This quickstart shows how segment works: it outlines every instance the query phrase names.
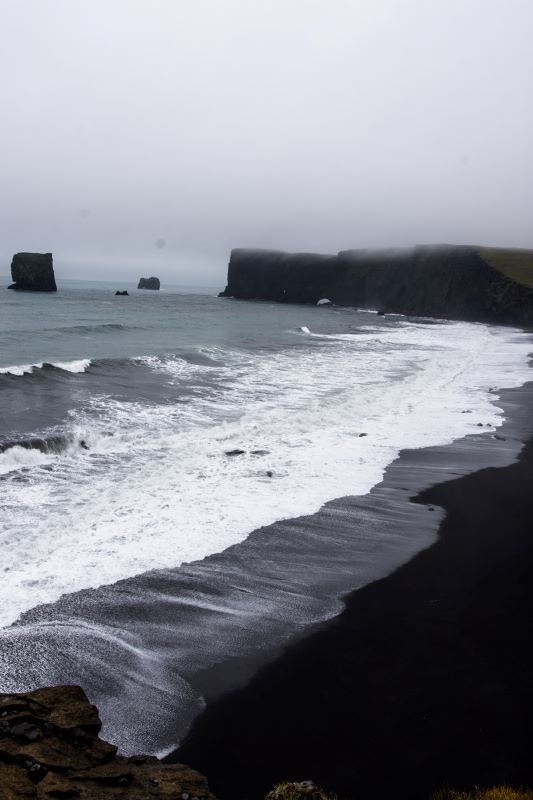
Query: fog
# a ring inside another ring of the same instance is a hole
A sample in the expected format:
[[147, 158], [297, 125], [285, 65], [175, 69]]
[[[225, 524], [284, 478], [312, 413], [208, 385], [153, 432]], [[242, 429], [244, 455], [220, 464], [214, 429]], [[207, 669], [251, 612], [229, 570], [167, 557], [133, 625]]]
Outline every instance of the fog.
[[241, 245], [332, 252], [345, 248], [443, 242], [532, 247], [533, 171], [533, 4], [526, 0], [3, 0], [0, 27], [0, 147], [0, 274], [7, 275], [12, 254], [20, 250], [53, 251], [57, 277], [108, 278], [156, 274], [166, 282], [224, 285], [229, 249]]

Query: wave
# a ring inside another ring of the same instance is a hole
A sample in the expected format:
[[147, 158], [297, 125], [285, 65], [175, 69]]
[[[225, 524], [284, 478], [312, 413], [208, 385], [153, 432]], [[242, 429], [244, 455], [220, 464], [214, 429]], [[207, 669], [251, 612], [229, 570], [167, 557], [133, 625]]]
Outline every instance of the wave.
[[[103, 323], [99, 324], [86, 324], [66, 326], [57, 326], [45, 327], [39, 330], [39, 335], [44, 335], [49, 338], [61, 337], [65, 335], [83, 336], [97, 334], [97, 335], [123, 331], [132, 331], [147, 330], [146, 326], [142, 326], [117, 323]], [[2, 338], [5, 340], [11, 340], [18, 343], [22, 337], [34, 337], [36, 332], [35, 329], [19, 329], [10, 331], [2, 331]]]
[[[363, 329], [359, 328], [357, 333], [339, 333], [335, 334], [319, 333], [312, 331], [306, 326], [302, 326], [298, 329], [298, 333], [302, 333], [306, 336], [326, 341], [360, 341], [366, 334], [368, 337], [368, 333], [362, 333]], [[383, 334], [383, 329], [376, 329], [376, 333]]]
[[49, 365], [54, 368], [73, 373], [81, 373], [86, 371], [90, 367], [91, 363], [91, 359], [84, 359], [76, 360], [64, 362], [54, 362]]
[[91, 333], [121, 330], [140, 330], [144, 329], [143, 327], [126, 325], [119, 323], [101, 323], [103, 324], [89, 325], [80, 325], [43, 329], [46, 331], [50, 331], [60, 333]]
[[57, 453], [61, 452], [67, 448], [70, 441], [69, 437], [61, 435], [52, 435], [48, 437], [32, 437], [24, 439], [4, 442], [0, 442], [0, 455], [14, 448], [18, 447], [27, 450], [37, 450], [43, 453]]
[[[497, 428], [502, 422], [497, 393], [489, 388], [519, 385], [531, 377], [527, 356], [531, 349], [529, 335], [461, 323], [427, 329], [411, 325], [383, 331], [371, 347], [361, 334], [334, 343], [255, 352], [207, 348], [202, 353], [219, 364], [217, 369], [188, 364], [182, 355], [166, 355], [140, 366], [166, 374], [165, 383], [185, 382], [188, 392], [170, 391], [168, 403], [129, 400], [101, 393], [87, 399], [87, 406], [70, 414], [66, 440], [13, 446], [2, 453], [4, 472], [11, 472], [2, 481], [3, 512], [0, 521], [3, 558], [11, 558], [10, 571], [3, 574], [6, 602], [0, 610], [0, 622], [12, 621], [24, 609], [79, 588], [110, 583], [145, 570], [167, 568], [219, 551], [245, 538], [250, 531], [277, 520], [313, 513], [325, 502], [336, 497], [366, 494], [401, 449], [426, 447]], [[108, 368], [116, 372], [117, 363], [110, 360]]]
[[[355, 344], [363, 349], [367, 344], [372, 347], [378, 346], [385, 346], [389, 349], [403, 349], [410, 335], [414, 333], [418, 342], [408, 341], [409, 347], [416, 349], [425, 349], [427, 344], [419, 337], [419, 333], [427, 327], [432, 327], [426, 324], [425, 319], [420, 322], [412, 320], [408, 322], [398, 321], [394, 329], [387, 330], [382, 327], [376, 327], [365, 325], [358, 327], [356, 332], [328, 334], [311, 331], [307, 326], [300, 326], [296, 332], [310, 338], [328, 343], [338, 343]], [[442, 321], [439, 326], [448, 325], [449, 321]], [[438, 343], [431, 346], [440, 349]]]
[[47, 436], [36, 436], [0, 442], [0, 476], [8, 476], [13, 472], [27, 468], [60, 464], [62, 459], [84, 457], [91, 453], [101, 456], [106, 455], [113, 451], [122, 453], [128, 449], [130, 442], [127, 436], [121, 435], [119, 430], [114, 428], [110, 419], [107, 425], [103, 427], [84, 419], [84, 424], [75, 425], [65, 433], [51, 433]]
[[34, 369], [42, 369], [45, 363], [41, 362], [40, 363], [24, 365], [16, 365], [4, 367], [0, 367], [0, 375], [22, 376], [26, 374], [32, 374]]
[[115, 369], [127, 366], [145, 366], [156, 372], [168, 372], [174, 375], [192, 368], [217, 367], [226, 366], [222, 361], [224, 355], [223, 351], [211, 353], [208, 349], [198, 348], [181, 353], [169, 354], [163, 356], [155, 355], [134, 356], [123, 358], [104, 358], [100, 359], [88, 358], [76, 359], [67, 361], [39, 362], [28, 364], [13, 365], [0, 367], [0, 376], [13, 377], [18, 377], [42, 375], [51, 370], [57, 370], [73, 374], [85, 373], [90, 367], [97, 368], [111, 368]]
[[29, 449], [21, 445], [15, 445], [4, 451], [0, 456], [0, 475], [6, 475], [22, 469], [36, 467], [45, 464], [49, 462], [49, 457], [39, 449]]
[[235, 360], [235, 355], [239, 361], [243, 356], [217, 347], [199, 347], [185, 350], [180, 353], [170, 353], [163, 356], [151, 355], [137, 357], [130, 359], [132, 363], [146, 366], [155, 372], [164, 372], [174, 376], [200, 371], [211, 368], [224, 368], [230, 366]]
[[0, 476], [5, 476], [17, 471], [37, 467], [50, 465], [62, 455], [74, 455], [84, 453], [90, 449], [90, 435], [80, 430], [69, 435], [52, 435], [45, 437], [31, 437], [24, 439], [4, 442], [0, 443]]
[[87, 358], [69, 361], [59, 362], [40, 362], [32, 364], [14, 365], [10, 366], [0, 367], [0, 375], [7, 375], [15, 377], [34, 374], [34, 370], [44, 370], [55, 369], [71, 373], [83, 373], [91, 366], [92, 360]]

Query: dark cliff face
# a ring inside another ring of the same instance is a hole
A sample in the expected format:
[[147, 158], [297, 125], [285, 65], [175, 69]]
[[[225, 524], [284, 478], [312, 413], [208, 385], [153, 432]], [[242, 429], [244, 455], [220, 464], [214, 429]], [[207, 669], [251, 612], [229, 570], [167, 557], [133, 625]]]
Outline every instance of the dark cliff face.
[[329, 285], [336, 266], [336, 257], [305, 253], [292, 254], [279, 251], [237, 249], [232, 251], [228, 269], [228, 285], [224, 294], [242, 299], [255, 299], [299, 303], [312, 303], [324, 296], [320, 289]]
[[160, 289], [160, 282], [159, 278], [153, 276], [148, 278], [141, 277], [138, 284], [137, 289], [141, 289], [158, 290]]
[[327, 298], [337, 304], [407, 314], [500, 324], [533, 325], [533, 289], [517, 282], [488, 264], [481, 256], [477, 247], [440, 245], [393, 250], [359, 250], [341, 251], [338, 255], [290, 254], [277, 251], [240, 249], [232, 251], [228, 271], [228, 285], [222, 295], [245, 299], [255, 299], [299, 303], [316, 303], [322, 298]]
[[40, 254], [42, 253], [18, 253], [13, 256], [11, 267], [11, 272], [14, 283], [8, 288], [23, 291], [38, 291], [42, 292], [57, 291], [53, 267], [52, 253]]

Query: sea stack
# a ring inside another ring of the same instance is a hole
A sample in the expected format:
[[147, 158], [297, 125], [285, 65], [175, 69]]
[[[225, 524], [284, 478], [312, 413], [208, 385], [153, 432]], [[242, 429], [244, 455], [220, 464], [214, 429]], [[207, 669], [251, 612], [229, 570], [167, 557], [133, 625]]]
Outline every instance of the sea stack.
[[23, 253], [14, 254], [11, 265], [11, 272], [14, 283], [9, 286], [9, 288], [21, 291], [31, 291], [48, 292], [57, 291], [53, 267], [52, 253]]
[[142, 277], [140, 278], [137, 289], [160, 290], [160, 282], [159, 278], [153, 276], [148, 278]]

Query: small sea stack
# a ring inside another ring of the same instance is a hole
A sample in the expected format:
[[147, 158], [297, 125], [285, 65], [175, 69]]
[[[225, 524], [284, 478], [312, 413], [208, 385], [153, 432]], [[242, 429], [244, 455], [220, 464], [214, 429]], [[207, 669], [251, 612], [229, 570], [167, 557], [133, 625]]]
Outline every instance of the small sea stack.
[[158, 277], [153, 276], [148, 278], [142, 277], [140, 278], [137, 289], [160, 290], [160, 281]]
[[129, 294], [127, 290], [118, 290], [115, 292], [115, 296], [129, 296]]
[[11, 265], [11, 272], [13, 283], [8, 288], [20, 291], [51, 292], [57, 291], [53, 266], [53, 259], [51, 253], [28, 253], [23, 252], [14, 254]]

